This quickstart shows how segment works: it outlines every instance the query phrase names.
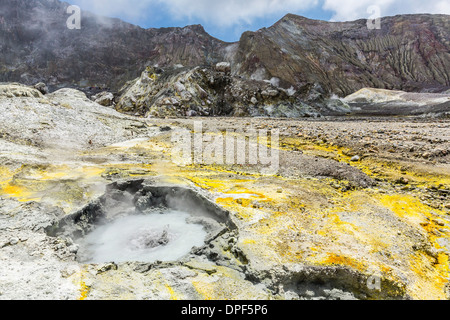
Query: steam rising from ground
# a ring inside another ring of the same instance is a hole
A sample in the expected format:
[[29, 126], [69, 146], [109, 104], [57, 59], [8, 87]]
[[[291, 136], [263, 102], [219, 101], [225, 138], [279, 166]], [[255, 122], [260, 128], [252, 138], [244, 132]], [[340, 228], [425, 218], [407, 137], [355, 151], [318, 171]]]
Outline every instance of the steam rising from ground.
[[114, 262], [118, 263], [130, 261], [146, 262], [150, 263], [158, 261], [174, 261], [179, 259], [190, 252], [193, 247], [202, 247], [207, 234], [201, 225], [187, 223], [187, 219], [191, 216], [187, 213], [179, 211], [168, 210], [163, 212], [144, 215], [134, 215], [121, 218], [109, 224], [99, 227], [84, 239], [79, 252], [80, 260], [87, 263], [97, 263]]

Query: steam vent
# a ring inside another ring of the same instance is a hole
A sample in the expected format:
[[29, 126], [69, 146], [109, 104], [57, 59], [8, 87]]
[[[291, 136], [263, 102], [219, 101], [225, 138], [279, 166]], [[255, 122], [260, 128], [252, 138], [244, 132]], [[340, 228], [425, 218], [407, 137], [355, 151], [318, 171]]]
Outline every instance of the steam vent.
[[[330, 300], [450, 300], [450, 16], [446, 14], [402, 14], [378, 19], [328, 22], [288, 13], [272, 26], [243, 33], [236, 42], [226, 42], [211, 36], [201, 25], [148, 29], [86, 11], [59, 0], [0, 0], [0, 300], [180, 300], [185, 303], [209, 300], [253, 300], [258, 307], [267, 301]], [[177, 2], [176, 11], [194, 17], [193, 10], [208, 14], [208, 22], [227, 18], [227, 14], [262, 14], [262, 1], [222, 1], [219, 6], [206, 1], [165, 1], [164, 9]], [[137, 7], [125, 1], [75, 1], [87, 5], [104, 3], [121, 14], [120, 4], [145, 16], [144, 5], [159, 6], [163, 1], [140, 1]], [[399, 10], [420, 10], [443, 0], [429, 0], [417, 7], [397, 5], [400, 0], [379, 1], [383, 15], [389, 7]], [[301, 1], [270, 0], [272, 14], [278, 5], [298, 5]], [[353, 8], [335, 7], [356, 16], [364, 0]], [[233, 8], [260, 6], [257, 10], [229, 10]], [[294, 304], [296, 315], [304, 307]]]
[[205, 253], [211, 242], [221, 236], [228, 237], [236, 232], [236, 227], [229, 218], [229, 213], [189, 189], [174, 187], [159, 187], [146, 184], [144, 180], [138, 180], [127, 182], [115, 183], [107, 186], [107, 193], [77, 213], [67, 217], [48, 229], [48, 234], [55, 237], [65, 237], [77, 246], [77, 260], [86, 263], [129, 262], [157, 263], [166, 262], [174, 262], [192, 255], [200, 255]]
[[[71, 108], [60, 109], [26, 97], [33, 108], [62, 110], [60, 121], [72, 112], [93, 112], [92, 122], [79, 123], [86, 128], [77, 137], [56, 127], [45, 127], [40, 133], [50, 145], [20, 145], [20, 141], [1, 142], [5, 152], [1, 167], [0, 239], [2, 292], [10, 297], [71, 299], [293, 299], [448, 299], [448, 229], [447, 187], [449, 181], [447, 156], [430, 153], [430, 158], [415, 163], [401, 154], [425, 145], [411, 139], [393, 153], [384, 137], [398, 131], [398, 125], [385, 120], [363, 123], [350, 121], [346, 123], [347, 135], [337, 136], [342, 123], [324, 120], [308, 121], [290, 121], [269, 119], [209, 119], [202, 121], [205, 143], [218, 136], [217, 127], [236, 129], [246, 125], [283, 129], [284, 134], [279, 136], [279, 170], [275, 173], [262, 173], [265, 165], [183, 164], [175, 162], [170, 150], [178, 144], [177, 133], [196, 131], [190, 119], [139, 120], [97, 107], [82, 98], [62, 98]], [[444, 139], [448, 125], [403, 121], [404, 130], [416, 138], [419, 131], [427, 135], [426, 139]], [[355, 155], [364, 154], [368, 138], [379, 153], [368, 153], [355, 162]], [[105, 134], [90, 142], [93, 130], [105, 130]], [[60, 133], [57, 141], [49, 138], [54, 130]], [[22, 270], [27, 270], [27, 276], [17, 279]], [[86, 105], [79, 111], [75, 108], [82, 103]], [[110, 137], [106, 130], [117, 132]], [[64, 128], [79, 129], [64, 124]], [[368, 135], [365, 130], [376, 131]]]

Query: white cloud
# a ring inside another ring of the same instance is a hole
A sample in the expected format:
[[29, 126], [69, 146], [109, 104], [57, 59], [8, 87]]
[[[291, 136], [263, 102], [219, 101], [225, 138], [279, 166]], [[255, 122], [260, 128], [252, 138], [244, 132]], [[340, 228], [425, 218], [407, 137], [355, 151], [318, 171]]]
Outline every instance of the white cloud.
[[425, 1], [421, 0], [324, 0], [323, 9], [332, 11], [334, 14], [332, 18], [333, 21], [350, 21], [363, 18], [369, 18], [372, 12], [368, 13], [368, 7], [375, 6], [379, 7], [381, 16], [391, 16], [399, 14], [434, 13], [432, 14], [450, 14], [450, 1], [446, 0], [429, 0]]
[[165, 14], [169, 14], [172, 19], [196, 21], [200, 23], [208, 23], [223, 27], [229, 27], [237, 24], [244, 23], [250, 24], [254, 19], [259, 18], [267, 17], [272, 15], [290, 13], [315, 7], [319, 5], [319, 0], [228, 0], [226, 1], [220, 0], [117, 0], [76, 0], [72, 2], [99, 14], [107, 16], [120, 16], [133, 19], [141, 19], [152, 12]]
[[284, 14], [309, 9], [315, 7], [319, 4], [319, 0], [229, 0], [225, 1], [217, 0], [166, 0], [161, 2], [166, 4], [171, 14], [180, 19], [185, 18], [198, 19], [208, 23], [212, 23], [217, 25], [226, 27], [242, 23], [250, 24], [254, 19], [279, 14]]
[[137, 19], [144, 18], [148, 14], [149, 10], [157, 1], [155, 0], [88, 0], [76, 0], [70, 2], [72, 3], [81, 6], [82, 8], [93, 12], [100, 15], [107, 16], [119, 16], [124, 18], [133, 19]]
[[189, 21], [191, 23], [205, 23], [219, 27], [233, 27], [244, 24], [250, 25], [255, 19], [290, 13], [300, 13], [312, 9], [324, 9], [332, 12], [334, 21], [346, 21], [369, 18], [371, 14], [367, 9], [372, 6], [378, 6], [382, 16], [413, 13], [437, 13], [450, 14], [450, 0], [444, 0], [313, 0], [183, 0], [74, 0], [73, 3], [105, 16], [119, 16], [134, 21], [141, 19], [148, 19], [170, 16], [171, 20]]

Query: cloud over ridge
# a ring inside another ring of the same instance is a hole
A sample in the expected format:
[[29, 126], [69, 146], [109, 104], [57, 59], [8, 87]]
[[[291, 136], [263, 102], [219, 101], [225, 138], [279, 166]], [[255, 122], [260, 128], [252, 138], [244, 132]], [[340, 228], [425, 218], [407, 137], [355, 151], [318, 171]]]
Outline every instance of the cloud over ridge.
[[187, 21], [194, 23], [203, 23], [220, 27], [231, 27], [241, 24], [250, 24], [256, 19], [269, 17], [282, 14], [291, 13], [301, 14], [309, 10], [317, 10], [329, 13], [331, 12], [333, 21], [347, 21], [365, 18], [369, 18], [371, 14], [367, 9], [372, 6], [378, 6], [382, 17], [399, 14], [424, 13], [431, 13], [450, 14], [450, 2], [446, 0], [325, 0], [232, 0], [225, 1], [217, 0], [87, 0], [75, 0], [74, 3], [100, 14], [107, 16], [119, 16], [133, 20], [149, 18], [165, 15], [172, 20]]

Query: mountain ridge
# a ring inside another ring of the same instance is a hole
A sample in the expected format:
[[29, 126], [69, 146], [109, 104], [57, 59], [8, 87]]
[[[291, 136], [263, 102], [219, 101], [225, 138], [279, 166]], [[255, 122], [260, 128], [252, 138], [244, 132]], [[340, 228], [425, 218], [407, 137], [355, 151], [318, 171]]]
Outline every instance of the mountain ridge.
[[330, 23], [318, 20], [305, 19], [291, 14], [282, 19], [271, 27], [254, 32], [246, 32], [240, 40], [239, 59], [240, 72], [251, 77], [253, 72], [261, 72], [266, 78], [275, 77], [279, 78], [290, 84], [295, 83], [299, 86], [320, 83], [326, 90], [342, 96], [350, 94], [364, 87], [373, 87], [411, 91], [431, 90], [444, 91], [450, 84], [448, 71], [450, 67], [450, 47], [448, 32], [450, 25], [450, 16], [442, 15], [405, 15], [383, 18], [381, 22], [382, 30], [368, 30], [366, 20]]
[[4, 0], [0, 6], [0, 82], [16, 81], [27, 84], [43, 81], [53, 89], [70, 86], [78, 88], [97, 87], [117, 91], [128, 81], [138, 78], [147, 66], [165, 67], [179, 65], [190, 67], [207, 65], [211, 66], [222, 61], [231, 62], [233, 75], [261, 81], [274, 79], [283, 89], [293, 88], [307, 96], [314, 87], [328, 95], [346, 96], [366, 87], [417, 92], [443, 92], [450, 89], [450, 43], [449, 38], [450, 16], [425, 14], [403, 15], [381, 18], [381, 30], [368, 30], [366, 20], [342, 22], [330, 22], [311, 19], [289, 13], [270, 27], [244, 32], [238, 42], [225, 42], [208, 34], [201, 25], [192, 25], [184, 27], [154, 28], [145, 29], [116, 18], [101, 17], [86, 11], [82, 11], [82, 30], [68, 30], [66, 26], [68, 4], [55, 0]]

